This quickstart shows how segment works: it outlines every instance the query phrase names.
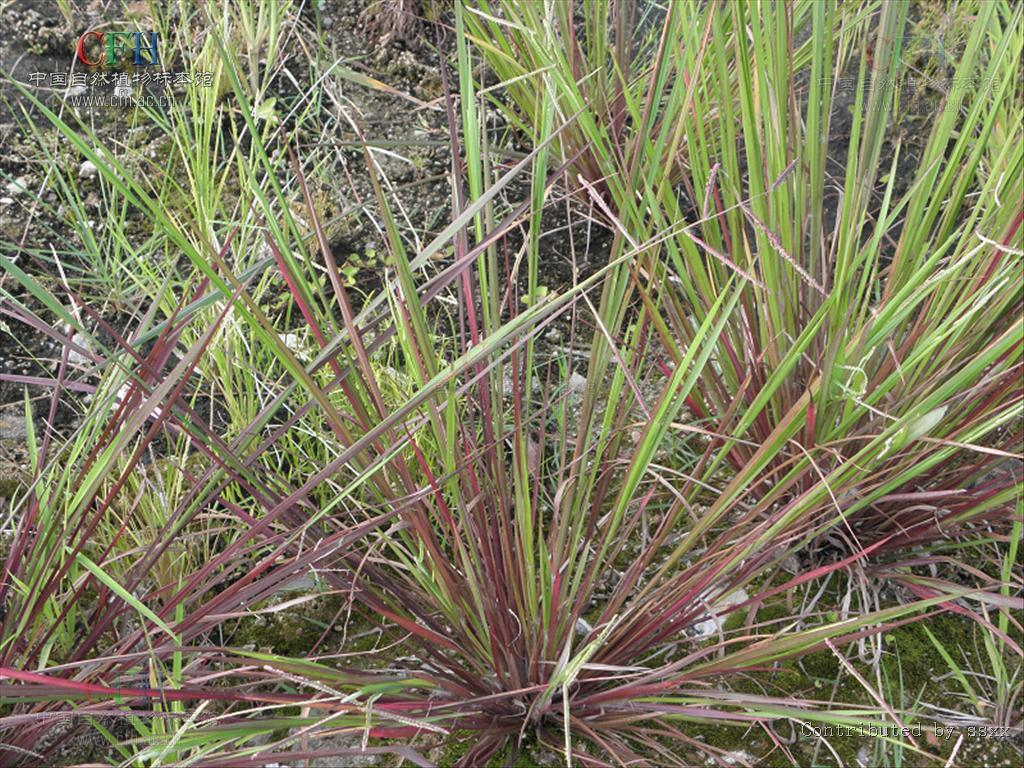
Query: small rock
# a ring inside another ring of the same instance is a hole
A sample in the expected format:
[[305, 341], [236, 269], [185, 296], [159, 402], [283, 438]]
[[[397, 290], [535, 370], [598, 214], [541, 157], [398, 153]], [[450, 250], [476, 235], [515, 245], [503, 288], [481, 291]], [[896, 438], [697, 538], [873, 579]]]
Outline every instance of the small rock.
[[[0, 407], [0, 440], [22, 441], [26, 439], [28, 432], [23, 411], [23, 405], [17, 403], [13, 403]], [[19, 411], [18, 406], [22, 409]]]
[[561, 329], [557, 327], [553, 327], [545, 334], [545, 338], [553, 344], [557, 344], [561, 342], [563, 338], [563, 333]]
[[92, 178], [97, 175], [98, 169], [96, 165], [89, 160], [84, 160], [80, 166], [78, 176], [82, 179]]
[[86, 86], [82, 85], [73, 85], [68, 88], [64, 95], [64, 99], [73, 98], [85, 94], [88, 90]]
[[570, 393], [581, 394], [585, 391], [587, 383], [586, 377], [576, 372], [573, 372], [570, 377], [568, 383], [568, 389]]
[[[132, 382], [125, 382], [119, 389], [114, 400], [113, 407], [115, 410], [121, 407], [122, 403], [132, 394]], [[139, 408], [144, 405], [147, 400], [147, 395], [141, 392], [132, 407]], [[152, 418], [160, 418], [162, 411], [161, 406], [155, 406], [147, 416], [147, 419]]]
[[[314, 758], [303, 763], [311, 768], [362, 768], [379, 765], [378, 756], [371, 754], [362, 753], [361, 740], [359, 735], [350, 733], [334, 736], [321, 736], [319, 732], [315, 732], [307, 737], [311, 740], [310, 747], [322, 751], [337, 750], [341, 753], [328, 757]], [[295, 736], [299, 733], [299, 729], [295, 728], [290, 731], [290, 735]]]
[[718, 634], [724, 626], [724, 620], [720, 615], [726, 608], [746, 602], [750, 598], [745, 589], [741, 588], [722, 597], [712, 605], [712, 615], [707, 619], [697, 623], [690, 630], [692, 636], [698, 639], [704, 639]]
[[[514, 392], [512, 371], [507, 367], [503, 373], [502, 390], [505, 397], [511, 396]], [[535, 393], [540, 391], [541, 387], [541, 383], [540, 376], [535, 374], [531, 379], [531, 391]]]
[[86, 350], [90, 349], [87, 339], [79, 333], [75, 333], [71, 339], [72, 347], [69, 347], [68, 359], [70, 364], [75, 365], [81, 365], [88, 364], [91, 360], [89, 356], [74, 347], [78, 347]]
[[288, 333], [280, 334], [280, 338], [287, 348], [294, 352], [301, 352], [303, 347], [301, 336], [297, 333], [288, 332]]
[[7, 206], [13, 204], [14, 202], [13, 198], [4, 196], [6, 197], [0, 197], [0, 205]]
[[721, 755], [721, 761], [727, 765], [753, 765], [755, 761], [754, 757], [749, 753], [743, 750], [734, 750]]
[[8, 194], [14, 197], [24, 194], [28, 191], [28, 180], [26, 177], [22, 176], [10, 182], [6, 186], [6, 190]]

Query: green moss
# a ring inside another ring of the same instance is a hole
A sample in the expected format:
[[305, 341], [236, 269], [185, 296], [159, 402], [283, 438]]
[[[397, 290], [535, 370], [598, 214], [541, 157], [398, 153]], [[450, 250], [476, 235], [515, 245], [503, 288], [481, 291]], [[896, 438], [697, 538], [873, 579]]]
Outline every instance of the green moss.
[[471, 746], [474, 733], [466, 730], [454, 730], [450, 734], [445, 743], [434, 752], [432, 758], [439, 768], [454, 765], [466, 752]]
[[[963, 701], [950, 699], [947, 683], [935, 680], [948, 671], [945, 663], [924, 632], [924, 622], [955, 657], [961, 649], [973, 652], [977, 627], [971, 620], [955, 614], [942, 613], [895, 628], [883, 635], [882, 673], [885, 686], [880, 693], [905, 713], [904, 720], [911, 726], [915, 721], [913, 712], [926, 702], [932, 705], [963, 709]], [[781, 664], [777, 670], [728, 676], [719, 683], [737, 693], [808, 699], [867, 707], [876, 707], [875, 699], [843, 666], [833, 652], [826, 649]], [[760, 729], [724, 724], [693, 723], [684, 725], [685, 732], [710, 746], [729, 751], [742, 749], [756, 758], [764, 766], [789, 765], [789, 761]], [[893, 750], [899, 747], [865, 735], [829, 736], [829, 742], [839, 755], [841, 765], [857, 765], [858, 754], [866, 747], [872, 761], [884, 759], [894, 762]], [[824, 747], [816, 749], [816, 738], [806, 735], [791, 747], [800, 764], [837, 765], [835, 757]], [[945, 760], [956, 739], [938, 739], [917, 738], [918, 746]], [[787, 616], [786, 606], [778, 604], [764, 607], [757, 614], [756, 621], [763, 624]], [[867, 679], [874, 682], [876, 672], [853, 656], [849, 662]], [[745, 612], [727, 620], [726, 629], [734, 631], [741, 630]], [[1010, 756], [1013, 747], [1008, 743], [996, 745], [999, 760]], [[903, 758], [923, 760], [907, 748]], [[925, 723], [922, 728], [925, 736], [933, 732]]]
[[12, 499], [18, 497], [25, 489], [25, 484], [21, 478], [13, 476], [7, 477], [0, 477], [0, 498]]
[[341, 597], [333, 595], [323, 597], [294, 609], [271, 614], [257, 615], [240, 620], [232, 639], [232, 644], [243, 647], [248, 645], [284, 656], [305, 657], [327, 628], [331, 627], [335, 640], [341, 636], [330, 624], [341, 607]]
[[959, 649], [973, 649], [975, 625], [970, 619], [953, 613], [944, 613], [933, 616], [926, 620], [927, 624], [916, 622], [899, 627], [887, 633], [884, 637], [885, 649], [890, 651], [883, 660], [887, 672], [897, 677], [901, 668], [905, 688], [912, 690], [929, 689], [940, 696], [946, 688], [943, 684], [935, 684], [931, 677], [948, 671], [944, 661], [924, 631], [924, 625], [956, 658]]

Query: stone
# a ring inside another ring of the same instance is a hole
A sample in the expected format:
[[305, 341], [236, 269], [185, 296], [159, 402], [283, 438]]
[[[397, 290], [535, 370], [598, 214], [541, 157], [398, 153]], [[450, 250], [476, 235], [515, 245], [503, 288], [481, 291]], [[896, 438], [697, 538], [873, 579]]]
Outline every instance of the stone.
[[727, 765], [752, 765], [756, 762], [754, 757], [749, 753], [743, 750], [734, 750], [721, 755], [721, 761]]
[[307, 352], [301, 335], [293, 332], [279, 334], [279, 337], [286, 347], [293, 352], [296, 358], [302, 362], [306, 362]]
[[8, 183], [5, 188], [7, 192], [10, 196], [15, 197], [24, 194], [28, 191], [28, 180], [26, 177], [22, 176]]
[[695, 624], [690, 631], [695, 638], [702, 639], [718, 635], [724, 626], [725, 619], [720, 614], [727, 608], [747, 601], [750, 597], [744, 589], [740, 588], [720, 598], [711, 606], [712, 614], [706, 619]]
[[71, 342], [74, 346], [69, 347], [68, 359], [70, 364], [75, 365], [85, 365], [91, 362], [91, 358], [87, 355], [79, 351], [75, 346], [86, 350], [91, 349], [85, 337], [76, 332], [72, 337]]

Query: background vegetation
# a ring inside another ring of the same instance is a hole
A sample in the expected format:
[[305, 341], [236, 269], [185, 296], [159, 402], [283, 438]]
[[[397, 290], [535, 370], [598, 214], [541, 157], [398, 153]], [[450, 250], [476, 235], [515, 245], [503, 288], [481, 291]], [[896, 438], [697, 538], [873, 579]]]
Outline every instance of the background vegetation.
[[[52, 27], [2, 49], [11, 153], [4, 165], [2, 280], [4, 423], [24, 454], [4, 476], [0, 585], [0, 764], [223, 765], [518, 765], [969, 765], [1020, 760], [1022, 684], [1022, 218], [1022, 9], [1013, 2], [514, 2], [319, 4], [184, 1], [105, 8], [4, 8], [12, 30], [44, 17]], [[47, 57], [66, 69], [79, 34], [101, 23], [160, 32], [162, 67], [209, 83], [171, 86], [166, 102], [127, 109], [84, 105], [65, 90], [33, 87], [23, 57]]]

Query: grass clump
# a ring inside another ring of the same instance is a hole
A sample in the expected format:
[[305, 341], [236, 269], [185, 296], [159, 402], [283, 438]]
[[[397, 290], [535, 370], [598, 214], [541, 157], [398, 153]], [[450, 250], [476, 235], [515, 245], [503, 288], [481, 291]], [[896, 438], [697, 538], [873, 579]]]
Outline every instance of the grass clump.
[[[323, 155], [295, 139], [340, 100], [314, 86], [288, 103], [272, 94], [286, 67], [277, 49], [299, 25], [288, 5], [235, 2], [191, 9], [208, 28], [193, 62], [215, 72], [216, 86], [153, 118], [173, 149], [158, 184], [129, 172], [133, 158], [22, 88], [27, 119], [49, 127], [94, 167], [113, 207], [109, 243], [128, 250], [127, 219], [147, 220], [146, 253], [164, 257], [124, 290], [147, 301], [118, 326], [69, 283], [4, 254], [6, 313], [60, 342], [55, 376], [21, 383], [49, 387], [51, 415], [70, 391], [86, 394], [72, 435], [28, 425], [32, 477], [15, 501], [0, 593], [1, 753], [12, 764], [53, 758], [75, 729], [100, 732], [125, 764], [228, 766], [356, 757], [469, 766], [547, 760], [571, 765], [804, 763], [861, 761], [864, 739], [795, 741], [785, 733], [825, 727], [871, 731], [870, 756], [881, 763], [932, 759], [929, 746], [899, 733], [908, 724], [952, 721], [904, 671], [943, 661], [980, 718], [1019, 729], [1019, 580], [1021, 400], [1021, 10], [1007, 3], [964, 4], [973, 21], [953, 66], [958, 78], [988, 77], [993, 87], [949, 96], [920, 144], [915, 174], [904, 189], [897, 170], [909, 139], [889, 143], [900, 105], [879, 84], [906, 74], [904, 4], [685, 4], [461, 3], [433, 19], [439, 39], [455, 38], [439, 59], [451, 183], [446, 222], [427, 234], [416, 229], [387, 170], [395, 148], [375, 145], [353, 113], [342, 114], [363, 162], [360, 212], [380, 234], [377, 289], [357, 298], [356, 276], [336, 251], [323, 210]], [[565, 218], [568, 260], [580, 264], [590, 230], [603, 227], [611, 241], [608, 259], [560, 284], [550, 279], [547, 227], [554, 209]], [[942, 627], [947, 613], [972, 624], [990, 670], [968, 676]], [[835, 83], [853, 65], [857, 87], [839, 163], [830, 137], [842, 106]], [[526, 152], [495, 146], [487, 112], [498, 110]], [[128, 270], [121, 255], [81, 231], [84, 250]], [[353, 68], [343, 78], [385, 94], [394, 90]], [[138, 738], [122, 739], [100, 717], [125, 720]], [[86, 343], [90, 366], [76, 369], [69, 353]], [[53, 717], [75, 712], [73, 729], [53, 731]], [[78, 218], [73, 184], [55, 179]]]

